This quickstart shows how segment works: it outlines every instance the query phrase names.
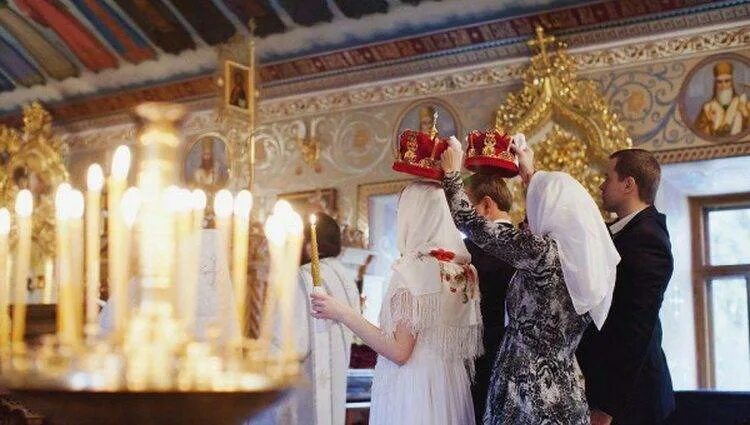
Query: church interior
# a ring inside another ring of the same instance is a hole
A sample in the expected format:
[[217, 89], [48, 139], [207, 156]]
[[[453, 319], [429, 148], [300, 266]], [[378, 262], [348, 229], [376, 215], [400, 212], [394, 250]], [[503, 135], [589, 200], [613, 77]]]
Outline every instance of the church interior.
[[[0, 268], [0, 424], [206, 423], [238, 425], [304, 383], [292, 342], [298, 306], [291, 300], [304, 227], [312, 213], [323, 212], [336, 219], [341, 231], [341, 261], [358, 287], [363, 316], [377, 326], [393, 263], [399, 258], [396, 217], [400, 193], [415, 178], [392, 170], [400, 134], [409, 129], [464, 142], [472, 132], [524, 133], [539, 169], [568, 172], [598, 201], [609, 154], [628, 147], [650, 150], [663, 168], [655, 207], [666, 215], [675, 267], [661, 306], [662, 342], [678, 404], [669, 424], [750, 424], [750, 102], [750, 2], [731, 0], [212, 0], [0, 0], [0, 209]], [[346, 424], [367, 424], [376, 353], [355, 337], [347, 377]], [[226, 280], [209, 300], [195, 288], [210, 264], [204, 261], [201, 242], [192, 242], [205, 226], [218, 231], [216, 258], [230, 265]], [[217, 327], [201, 326], [201, 304], [236, 303], [237, 313], [218, 312]], [[508, 180], [514, 201], [511, 218], [522, 222], [524, 192], [518, 178]], [[141, 304], [112, 311], [108, 339], [103, 338], [105, 304], [126, 305], [135, 290]]]

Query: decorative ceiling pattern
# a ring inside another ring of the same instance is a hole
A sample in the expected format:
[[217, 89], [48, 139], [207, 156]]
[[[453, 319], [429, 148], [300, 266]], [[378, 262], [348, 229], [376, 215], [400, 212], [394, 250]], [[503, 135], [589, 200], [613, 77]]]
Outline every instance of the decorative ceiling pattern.
[[569, 34], [736, 6], [744, 1], [728, 0], [665, 0], [646, 2], [639, 0], [599, 0], [595, 1], [545, 0], [284, 0], [0, 0], [0, 113], [13, 113], [31, 98], [57, 104], [125, 91], [148, 92], [148, 87], [199, 78], [201, 88], [215, 69], [212, 47], [224, 42], [237, 33], [247, 34], [249, 21], [253, 21], [259, 41], [261, 87], [272, 88], [367, 69], [374, 69], [413, 61], [445, 57], [455, 53], [488, 49], [505, 49], [510, 56], [522, 54], [517, 45], [531, 34], [535, 25], [540, 24], [559, 35]]

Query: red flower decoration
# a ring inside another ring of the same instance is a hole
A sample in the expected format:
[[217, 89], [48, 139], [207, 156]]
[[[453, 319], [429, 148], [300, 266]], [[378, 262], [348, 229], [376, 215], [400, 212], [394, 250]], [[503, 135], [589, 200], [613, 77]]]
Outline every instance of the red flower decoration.
[[432, 256], [440, 261], [444, 261], [447, 262], [453, 260], [455, 257], [455, 253], [439, 248], [441, 249], [437, 249], [430, 251], [430, 256]]

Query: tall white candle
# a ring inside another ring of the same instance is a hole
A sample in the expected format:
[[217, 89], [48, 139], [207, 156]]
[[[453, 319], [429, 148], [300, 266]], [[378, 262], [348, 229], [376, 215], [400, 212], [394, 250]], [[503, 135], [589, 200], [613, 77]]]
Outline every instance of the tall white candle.
[[72, 327], [73, 340], [74, 344], [79, 344], [83, 333], [83, 327], [85, 306], [84, 295], [84, 234], [83, 223], [84, 205], [85, 203], [83, 193], [77, 190], [72, 190], [70, 196], [71, 203], [69, 212], [71, 256], [71, 283], [73, 310], [72, 311], [73, 320]]
[[18, 231], [18, 240], [16, 250], [14, 286], [14, 301], [12, 331], [12, 341], [14, 345], [22, 346], [24, 341], [26, 314], [26, 309], [27, 281], [30, 263], [32, 222], [31, 218], [33, 210], [33, 196], [29, 190], [25, 189], [18, 192], [16, 199], [15, 208]]
[[58, 283], [57, 318], [57, 333], [60, 342], [64, 344], [73, 344], [73, 317], [71, 316], [74, 302], [71, 284], [71, 256], [69, 226], [69, 220], [71, 213], [71, 187], [66, 182], [58, 186], [55, 197], [56, 237], [56, 260]]
[[214, 203], [214, 209], [216, 228], [220, 235], [223, 245], [223, 249], [227, 258], [231, 258], [230, 247], [231, 241], [230, 237], [231, 233], [231, 220], [230, 220], [233, 210], [233, 198], [231, 192], [226, 189], [222, 189], [215, 194]]
[[[111, 284], [110, 295], [115, 301], [128, 301], [121, 299], [125, 294], [127, 283], [119, 280], [125, 278], [124, 271], [130, 258], [125, 258], [124, 244], [125, 234], [123, 227], [120, 204], [127, 182], [127, 176], [129, 171], [131, 159], [130, 149], [126, 146], [122, 145], [116, 149], [113, 159], [111, 175], [108, 184], [107, 202], [108, 206], [108, 270], [109, 280]], [[117, 303], [116, 308], [114, 327], [116, 338], [120, 341], [124, 334], [126, 305]], [[124, 293], [117, 294], [118, 289]]]
[[9, 250], [8, 245], [8, 237], [10, 230], [11, 219], [9, 211], [5, 208], [0, 208], [0, 348], [5, 348], [9, 346], [10, 342], [10, 317], [8, 313], [10, 291], [8, 269], [7, 271]]
[[87, 182], [85, 222], [86, 242], [85, 250], [86, 260], [86, 314], [87, 334], [95, 335], [98, 325], [98, 303], [100, 292], [100, 213], [101, 191], [104, 181], [102, 168], [97, 164], [92, 164], [89, 168], [87, 174]]
[[184, 305], [183, 309], [186, 313], [184, 320], [186, 329], [191, 330], [194, 328], [198, 279], [200, 268], [200, 256], [202, 237], [203, 219], [207, 202], [207, 198], [204, 192], [199, 189], [191, 191], [191, 205], [193, 214], [191, 232], [191, 248], [189, 252], [190, 258], [188, 265], [187, 281], [185, 283]]
[[129, 187], [123, 195], [119, 214], [123, 224], [124, 234], [122, 241], [121, 252], [124, 260], [119, 263], [116, 278], [117, 286], [114, 293], [115, 307], [115, 328], [120, 329], [124, 333], [130, 311], [129, 283], [129, 268], [132, 257], [131, 252], [132, 229], [137, 217], [141, 202], [141, 194], [138, 188], [134, 187]]
[[246, 190], [241, 190], [235, 198], [234, 209], [233, 248], [232, 275], [240, 325], [241, 334], [244, 335], [246, 328], [247, 279], [248, 259], [249, 229], [249, 219], [252, 206], [252, 194]]

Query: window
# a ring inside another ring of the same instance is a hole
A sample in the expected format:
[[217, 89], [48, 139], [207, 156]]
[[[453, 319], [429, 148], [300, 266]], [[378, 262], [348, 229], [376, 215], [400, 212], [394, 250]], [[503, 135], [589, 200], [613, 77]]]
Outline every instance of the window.
[[693, 251], [693, 274], [696, 311], [696, 323], [699, 369], [699, 382], [702, 387], [729, 391], [750, 389], [750, 194], [729, 195], [690, 198]]

